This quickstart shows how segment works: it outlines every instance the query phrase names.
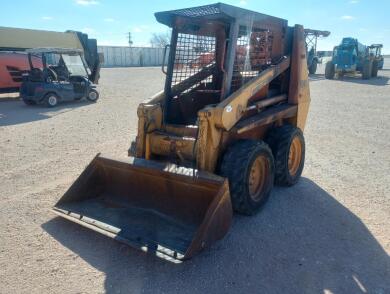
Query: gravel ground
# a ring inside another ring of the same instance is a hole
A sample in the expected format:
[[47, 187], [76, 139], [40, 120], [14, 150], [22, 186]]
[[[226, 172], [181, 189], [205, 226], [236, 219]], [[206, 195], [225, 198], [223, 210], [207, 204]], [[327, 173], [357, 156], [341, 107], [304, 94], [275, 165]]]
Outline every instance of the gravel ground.
[[150, 256], [55, 216], [49, 210], [53, 206], [98, 151], [125, 157], [128, 147], [136, 132], [136, 108], [139, 102], [160, 90], [163, 85], [163, 76], [158, 68], [103, 69], [100, 87], [101, 99], [95, 104], [84, 102], [63, 104], [54, 110], [41, 107], [28, 107], [19, 101], [0, 101], [0, 285], [0, 293], [158, 293], [256, 293], [390, 293], [390, 198], [390, 59], [378, 78], [366, 81], [356, 78], [347, 78], [343, 81], [328, 81], [320, 74], [311, 77], [312, 104], [305, 134], [307, 143], [306, 164], [302, 179], [296, 186], [286, 189], [276, 188], [264, 210], [255, 217], [235, 216], [231, 230], [223, 240], [190, 261], [177, 265]]

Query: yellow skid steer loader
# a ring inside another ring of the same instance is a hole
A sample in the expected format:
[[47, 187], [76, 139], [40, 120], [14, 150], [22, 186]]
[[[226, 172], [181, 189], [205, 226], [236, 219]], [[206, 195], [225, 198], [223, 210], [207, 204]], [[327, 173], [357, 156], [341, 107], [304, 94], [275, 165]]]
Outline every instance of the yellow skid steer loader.
[[289, 27], [286, 20], [223, 4], [217, 4], [157, 13], [156, 20], [172, 28], [171, 44], [164, 51], [169, 52], [167, 65], [162, 68], [167, 77], [164, 90], [138, 106], [138, 135], [129, 150], [130, 158], [119, 160], [98, 154], [55, 206], [54, 211], [62, 217], [135, 247], [175, 262], [190, 258], [225, 235], [229, 229], [233, 211], [248, 215], [256, 214], [269, 197], [274, 184], [290, 186], [299, 180], [304, 165], [305, 147], [303, 133], [310, 102], [304, 30], [302, 26]]

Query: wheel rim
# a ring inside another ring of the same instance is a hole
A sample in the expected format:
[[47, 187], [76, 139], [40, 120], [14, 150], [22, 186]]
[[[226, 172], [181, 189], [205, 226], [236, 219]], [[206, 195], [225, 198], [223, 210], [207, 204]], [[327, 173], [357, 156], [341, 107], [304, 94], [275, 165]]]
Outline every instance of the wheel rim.
[[89, 93], [89, 98], [92, 100], [96, 100], [97, 96], [96, 92], [92, 91]]
[[57, 98], [54, 96], [50, 96], [48, 100], [48, 102], [51, 106], [55, 106], [57, 103]]
[[295, 136], [292, 141], [290, 147], [288, 161], [288, 166], [289, 172], [291, 176], [295, 176], [298, 171], [301, 162], [302, 154], [302, 146], [301, 142], [297, 136]]
[[249, 186], [249, 193], [251, 197], [254, 201], [257, 201], [262, 198], [263, 194], [264, 187], [267, 185], [267, 180], [269, 173], [269, 163], [266, 157], [264, 156], [258, 156], [254, 162], [253, 163], [250, 171], [248, 184]]

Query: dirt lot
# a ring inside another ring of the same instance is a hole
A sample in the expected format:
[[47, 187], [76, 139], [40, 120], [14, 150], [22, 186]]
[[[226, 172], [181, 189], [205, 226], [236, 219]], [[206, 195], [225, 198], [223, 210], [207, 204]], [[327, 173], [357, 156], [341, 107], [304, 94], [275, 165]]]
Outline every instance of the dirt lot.
[[302, 180], [291, 189], [276, 188], [264, 210], [255, 217], [235, 217], [229, 234], [211, 248], [190, 261], [177, 265], [149, 256], [96, 233], [54, 216], [49, 210], [98, 151], [124, 157], [130, 142], [136, 134], [136, 108], [139, 102], [161, 89], [163, 84], [163, 76], [158, 68], [103, 69], [100, 87], [101, 99], [95, 104], [84, 102], [63, 104], [54, 110], [41, 107], [28, 107], [19, 101], [4, 101], [0, 102], [0, 293], [159, 293], [361, 293], [390, 293], [390, 118], [390, 61], [380, 74], [380, 78], [367, 81], [356, 78], [347, 78], [343, 81], [328, 81], [320, 74], [311, 77], [312, 106], [306, 131], [307, 159]]

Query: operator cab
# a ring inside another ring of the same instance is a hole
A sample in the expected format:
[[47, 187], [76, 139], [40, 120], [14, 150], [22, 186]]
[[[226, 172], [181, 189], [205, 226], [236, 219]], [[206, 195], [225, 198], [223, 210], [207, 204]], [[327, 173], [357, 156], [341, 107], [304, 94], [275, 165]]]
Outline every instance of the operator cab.
[[[90, 81], [91, 72], [86, 64], [82, 54], [82, 50], [77, 49], [45, 48], [27, 49], [30, 70], [24, 75], [20, 91], [20, 95], [24, 102], [29, 105], [34, 104], [44, 103], [49, 107], [54, 107], [61, 101], [79, 100], [85, 97], [92, 102], [96, 102], [99, 96], [95, 85]], [[33, 57], [42, 59], [42, 67], [35, 67], [32, 61]]]
[[384, 44], [373, 44], [370, 46], [368, 46], [368, 48], [370, 55], [374, 60], [374, 62], [376, 62], [378, 70], [379, 69], [383, 69], [384, 63], [384, 58], [381, 51], [382, 51], [383, 45]]
[[[214, 5], [155, 13], [157, 21], [172, 28], [171, 44], [167, 46], [169, 50], [167, 69], [163, 68], [164, 73], [166, 74], [164, 123], [178, 125], [195, 125], [198, 118], [198, 112], [206, 107], [216, 105], [257, 77], [266, 69], [278, 63], [285, 54], [285, 37], [287, 29], [287, 21], [258, 13], [250, 12], [246, 15], [224, 4]], [[249, 101], [254, 102], [282, 92], [282, 84], [279, 79], [259, 90]], [[232, 26], [231, 19], [237, 19], [237, 24]], [[276, 42], [280, 37], [284, 42]]]

